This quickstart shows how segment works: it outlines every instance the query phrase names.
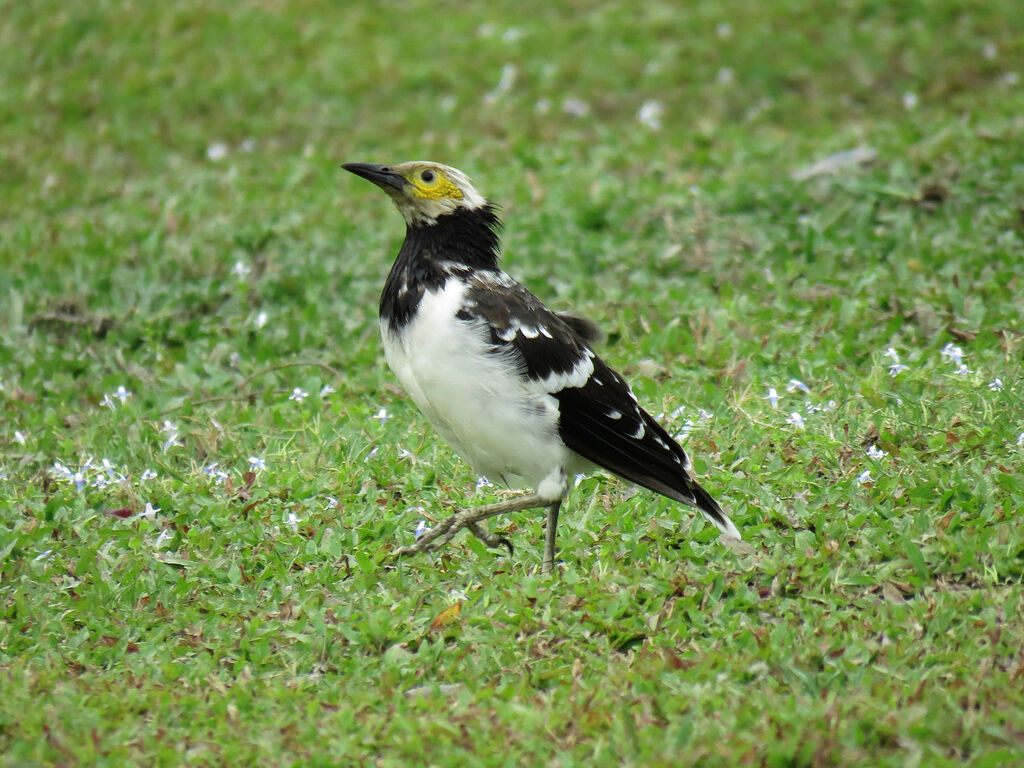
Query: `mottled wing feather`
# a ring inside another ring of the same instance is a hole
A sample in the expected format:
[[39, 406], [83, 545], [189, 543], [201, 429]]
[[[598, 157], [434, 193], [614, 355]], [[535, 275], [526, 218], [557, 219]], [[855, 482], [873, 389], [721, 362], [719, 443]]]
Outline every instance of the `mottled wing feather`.
[[690, 504], [695, 500], [687, 487], [689, 460], [684, 451], [645, 410], [639, 407], [624, 380], [598, 358], [593, 374], [583, 387], [563, 390], [555, 394], [560, 406], [560, 433], [563, 440], [571, 449], [611, 471], [643, 486]]
[[547, 385], [547, 391], [559, 401], [559, 435], [567, 447], [586, 459], [632, 482], [698, 509], [721, 530], [736, 531], [713, 498], [690, 477], [690, 459], [672, 437], [639, 405], [625, 381], [590, 350], [590, 345], [602, 336], [596, 324], [577, 316], [553, 312], [527, 290], [502, 272], [485, 272], [466, 277], [468, 288], [458, 319], [485, 323], [494, 352], [512, 357], [520, 366], [524, 378]]
[[595, 324], [578, 317], [553, 312], [525, 288], [503, 273], [478, 273], [467, 279], [468, 286], [463, 306], [456, 315], [458, 319], [485, 323], [494, 352], [507, 355], [520, 365], [522, 375], [531, 380], [555, 385], [568, 383], [584, 364], [589, 376], [593, 354], [588, 347], [588, 339], [598, 332]]
[[643, 409], [638, 406], [632, 393], [621, 377], [597, 358], [594, 373], [584, 387], [564, 389], [553, 395], [559, 400], [560, 422], [560, 436], [569, 448], [589, 460], [630, 481], [673, 499], [695, 507], [719, 529], [737, 535], [734, 527], [715, 500], [689, 476], [690, 462], [685, 452], [667, 432]]

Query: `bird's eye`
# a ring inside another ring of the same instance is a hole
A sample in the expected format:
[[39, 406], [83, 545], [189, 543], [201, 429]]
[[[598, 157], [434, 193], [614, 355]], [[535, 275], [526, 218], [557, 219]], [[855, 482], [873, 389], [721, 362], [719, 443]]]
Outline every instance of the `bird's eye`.
[[422, 171], [421, 176], [421, 180], [426, 183], [432, 183], [435, 179], [435, 173], [430, 169]]

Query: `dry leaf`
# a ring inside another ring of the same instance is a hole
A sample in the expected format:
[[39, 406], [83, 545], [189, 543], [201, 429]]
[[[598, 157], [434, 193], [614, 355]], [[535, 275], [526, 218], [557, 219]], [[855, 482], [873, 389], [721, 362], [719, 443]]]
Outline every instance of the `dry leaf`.
[[434, 619], [429, 628], [429, 632], [436, 632], [458, 620], [458, 618], [461, 612], [462, 602], [460, 601], [452, 604], [438, 614]]

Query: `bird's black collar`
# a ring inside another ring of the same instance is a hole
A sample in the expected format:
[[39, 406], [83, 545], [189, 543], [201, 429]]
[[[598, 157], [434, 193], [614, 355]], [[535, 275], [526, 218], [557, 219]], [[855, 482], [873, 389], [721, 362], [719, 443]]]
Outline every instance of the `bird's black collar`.
[[414, 223], [407, 227], [406, 237], [386, 282], [381, 298], [380, 315], [393, 328], [400, 328], [408, 322], [417, 309], [425, 291], [438, 288], [453, 274], [466, 274], [478, 270], [497, 271], [500, 251], [500, 235], [501, 223], [495, 206], [489, 203], [477, 209], [458, 209], [452, 213], [441, 216], [431, 223]]

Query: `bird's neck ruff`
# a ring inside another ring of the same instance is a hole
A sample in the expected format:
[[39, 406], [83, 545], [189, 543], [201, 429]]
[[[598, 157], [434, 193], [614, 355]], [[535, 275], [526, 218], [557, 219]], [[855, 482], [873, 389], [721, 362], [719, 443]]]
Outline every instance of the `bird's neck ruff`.
[[408, 226], [406, 237], [399, 258], [408, 251], [411, 258], [431, 260], [439, 264], [450, 263], [475, 269], [496, 270], [500, 251], [500, 231], [502, 224], [496, 213], [496, 206], [487, 203], [479, 208], [459, 208], [428, 223], [415, 223]]
[[386, 282], [381, 298], [380, 316], [391, 327], [397, 329], [405, 325], [415, 312], [425, 291], [440, 288], [449, 277], [466, 276], [475, 270], [498, 271], [501, 222], [496, 213], [496, 206], [488, 203], [476, 208], [459, 208], [428, 223], [413, 223], [408, 225], [406, 237]]

